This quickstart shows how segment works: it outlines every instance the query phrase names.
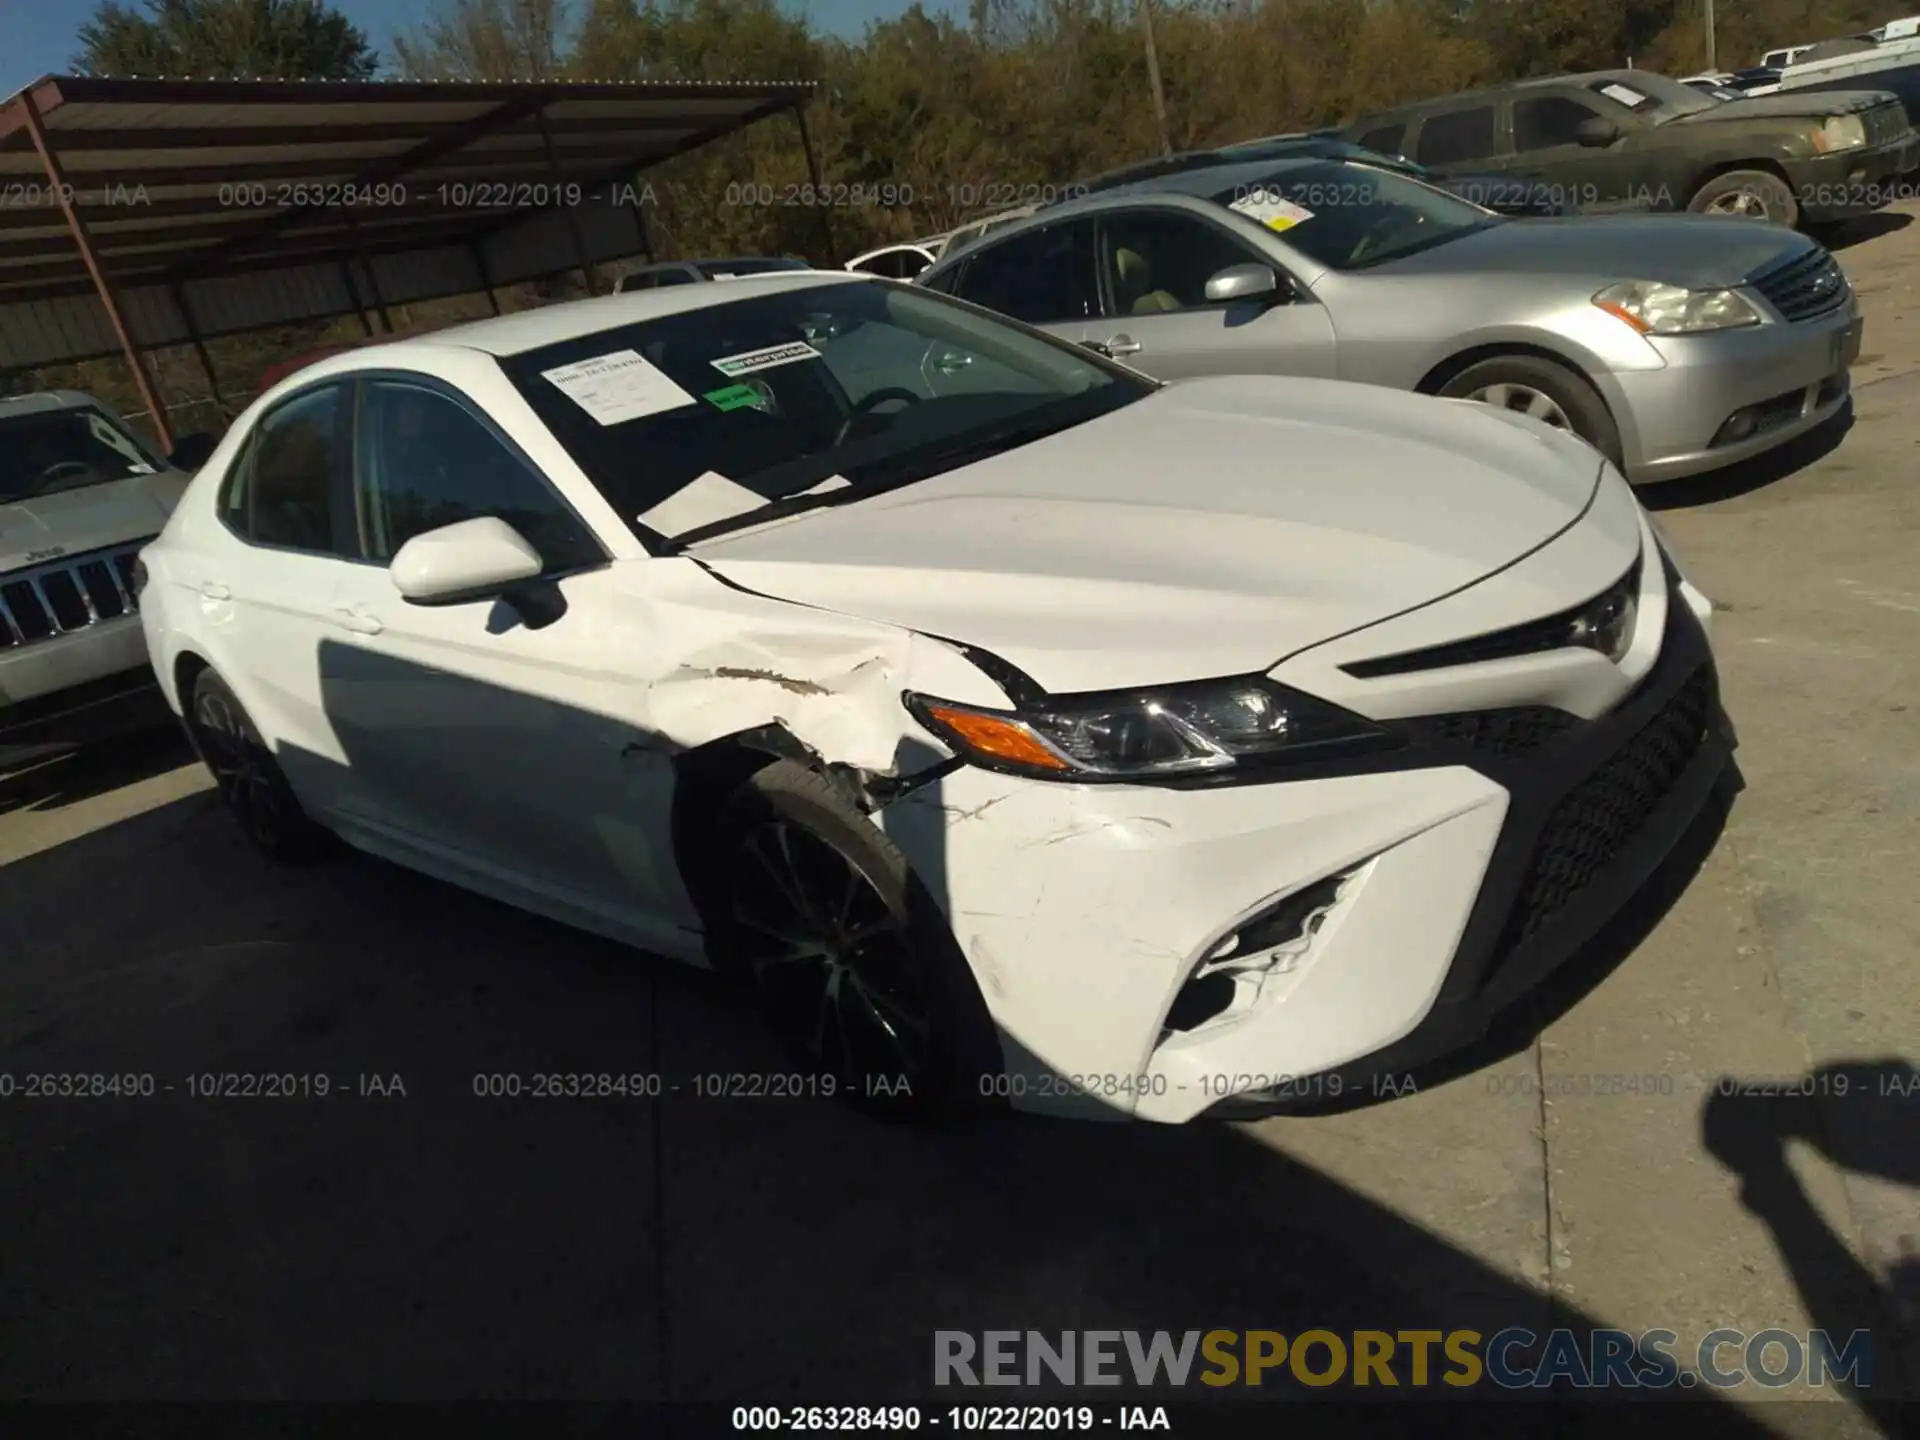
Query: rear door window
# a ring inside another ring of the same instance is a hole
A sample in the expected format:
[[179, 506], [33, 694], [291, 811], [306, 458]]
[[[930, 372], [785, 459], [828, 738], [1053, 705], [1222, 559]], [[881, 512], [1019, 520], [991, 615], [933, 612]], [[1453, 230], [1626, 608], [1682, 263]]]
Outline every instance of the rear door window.
[[325, 385], [288, 399], [261, 420], [248, 445], [245, 472], [230, 479], [231, 493], [244, 492], [248, 519], [244, 533], [256, 543], [319, 554], [359, 558], [359, 548], [349, 486], [347, 439], [351, 426], [343, 385]]
[[1403, 154], [1407, 124], [1403, 121], [1373, 129], [1360, 136], [1356, 143], [1361, 147], [1383, 155], [1396, 156]]
[[1091, 221], [1074, 221], [1031, 230], [975, 251], [955, 293], [961, 298], [1030, 324], [1045, 325], [1092, 317], [1100, 313], [1095, 289]]
[[1426, 166], [1443, 167], [1489, 158], [1496, 153], [1496, 112], [1492, 104], [1472, 108], [1429, 115], [1420, 127], [1415, 159]]
[[1588, 119], [1601, 118], [1596, 108], [1566, 96], [1550, 95], [1516, 100], [1513, 109], [1513, 140], [1516, 153], [1524, 153], [1578, 144], [1578, 126]]

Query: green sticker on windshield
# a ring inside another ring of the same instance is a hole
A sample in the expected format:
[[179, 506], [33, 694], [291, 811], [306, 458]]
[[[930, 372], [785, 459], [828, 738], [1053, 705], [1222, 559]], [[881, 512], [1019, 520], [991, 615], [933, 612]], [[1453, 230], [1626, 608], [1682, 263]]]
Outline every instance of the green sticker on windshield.
[[765, 403], [761, 394], [753, 385], [735, 384], [707, 392], [702, 397], [722, 411], [748, 407], [759, 408]]

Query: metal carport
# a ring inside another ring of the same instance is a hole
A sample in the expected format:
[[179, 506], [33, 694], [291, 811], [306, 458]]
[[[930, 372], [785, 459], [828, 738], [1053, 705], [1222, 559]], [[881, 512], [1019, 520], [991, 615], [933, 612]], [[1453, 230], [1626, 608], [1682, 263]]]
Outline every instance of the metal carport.
[[123, 354], [164, 448], [174, 439], [145, 354], [156, 347], [192, 344], [218, 395], [206, 339], [347, 314], [386, 316], [388, 305], [485, 292], [498, 310], [497, 287], [579, 270], [594, 287], [592, 265], [650, 251], [637, 174], [784, 110], [793, 113], [816, 187], [820, 178], [804, 115], [812, 82], [343, 82], [45, 77], [0, 105], [0, 371]]

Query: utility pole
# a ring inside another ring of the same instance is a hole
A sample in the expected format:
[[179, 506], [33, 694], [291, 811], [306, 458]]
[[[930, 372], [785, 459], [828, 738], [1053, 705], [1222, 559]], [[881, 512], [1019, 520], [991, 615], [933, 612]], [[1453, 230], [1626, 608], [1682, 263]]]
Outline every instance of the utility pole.
[[1704, 23], [1706, 62], [1706, 67], [1709, 72], [1717, 72], [1714, 6], [1714, 0], [1703, 0], [1704, 8]]
[[1164, 97], [1152, 25], [1151, 0], [1139, 0], [1139, 9], [1144, 35], [1145, 50], [1159, 139], [1164, 156], [1170, 156], [1174, 153], [1170, 138]]

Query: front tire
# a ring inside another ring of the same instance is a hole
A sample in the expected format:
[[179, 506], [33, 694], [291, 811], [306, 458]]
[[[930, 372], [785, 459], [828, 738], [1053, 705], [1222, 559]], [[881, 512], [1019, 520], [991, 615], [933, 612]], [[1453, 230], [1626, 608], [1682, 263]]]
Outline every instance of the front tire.
[[1771, 172], [1759, 170], [1732, 170], [1716, 176], [1706, 182], [1689, 201], [1688, 210], [1694, 213], [1766, 220], [1790, 228], [1797, 228], [1800, 217], [1799, 207], [1787, 182]]
[[947, 923], [899, 850], [818, 772], [784, 759], [756, 771], [728, 800], [720, 817], [708, 942], [716, 967], [750, 982], [782, 1038], [822, 1080], [831, 1079], [834, 1095], [881, 1119], [920, 1121], [980, 1108], [1002, 1069], [998, 1040], [978, 987]]
[[204, 670], [195, 680], [187, 709], [187, 728], [194, 745], [213, 777], [222, 801], [255, 848], [276, 862], [304, 865], [323, 857], [334, 849], [333, 836], [307, 815], [270, 750], [229, 686], [211, 670]]
[[1532, 355], [1510, 354], [1479, 361], [1449, 379], [1438, 392], [1444, 397], [1465, 398], [1530, 415], [1549, 425], [1576, 434], [1604, 454], [1617, 468], [1623, 466], [1623, 452], [1618, 427], [1599, 392], [1583, 377], [1561, 364]]

